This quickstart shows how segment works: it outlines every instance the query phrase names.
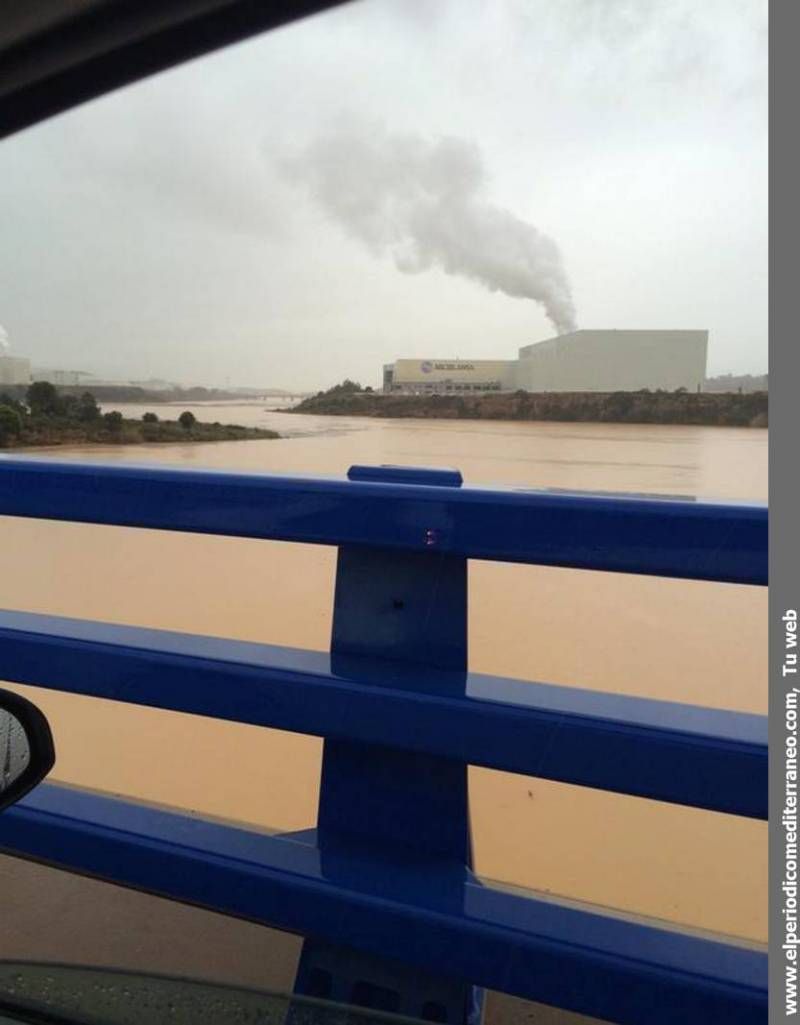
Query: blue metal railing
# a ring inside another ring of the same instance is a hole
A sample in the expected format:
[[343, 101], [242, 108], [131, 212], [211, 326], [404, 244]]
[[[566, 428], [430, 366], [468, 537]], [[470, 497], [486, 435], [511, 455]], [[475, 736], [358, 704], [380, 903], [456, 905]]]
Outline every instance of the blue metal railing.
[[[358, 970], [386, 977], [386, 965], [394, 965], [397, 989], [429, 992], [432, 1020], [463, 1021], [470, 1005], [469, 985], [494, 988], [613, 1021], [633, 1023], [766, 1021], [766, 959], [763, 951], [681, 930], [480, 884], [470, 871], [466, 765], [473, 764], [754, 818], [766, 818], [766, 723], [763, 717], [467, 673], [466, 660], [466, 560], [474, 558], [750, 584], [766, 584], [767, 514], [763, 507], [590, 494], [466, 488], [455, 471], [354, 467], [347, 480], [234, 474], [0, 458], [0, 514], [328, 544], [340, 548], [330, 654], [15, 612], [0, 612], [0, 679], [325, 737], [318, 829], [294, 836], [268, 836], [51, 784], [0, 817], [0, 849], [294, 931], [307, 937], [298, 979], [302, 992], [327, 974], [334, 996], [351, 997], [342, 946], [361, 952]], [[396, 1009], [420, 1014], [408, 1000]]]
[[550, 490], [467, 488], [443, 483], [442, 471], [419, 471], [401, 483], [395, 470], [386, 484], [365, 478], [362, 468], [353, 467], [350, 480], [227, 473], [179, 469], [89, 464], [4, 458], [0, 480], [0, 514], [331, 545], [352, 545], [407, 551], [439, 551], [470, 558], [759, 585], [766, 585], [766, 509], [733, 503], [712, 504], [638, 496], [627, 498], [606, 494], [574, 494]]

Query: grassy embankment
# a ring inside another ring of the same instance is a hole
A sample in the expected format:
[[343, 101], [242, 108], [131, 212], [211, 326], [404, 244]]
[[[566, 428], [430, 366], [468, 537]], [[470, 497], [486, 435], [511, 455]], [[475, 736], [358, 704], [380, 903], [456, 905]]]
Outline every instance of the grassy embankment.
[[94, 444], [185, 443], [277, 438], [278, 432], [229, 424], [199, 422], [188, 410], [176, 420], [162, 420], [154, 413], [146, 413], [142, 419], [125, 419], [118, 410], [102, 413], [94, 396], [88, 391], [79, 396], [61, 393], [47, 382], [37, 382], [28, 388], [23, 401], [7, 394], [0, 394], [0, 448]]
[[662, 424], [681, 424], [750, 427], [768, 427], [768, 394], [764, 392], [744, 393], [702, 393], [654, 391], [624, 392], [529, 393], [525, 392], [466, 395], [386, 395], [362, 388], [354, 382], [347, 381], [307, 399], [288, 411], [296, 413], [402, 418], [414, 418]]

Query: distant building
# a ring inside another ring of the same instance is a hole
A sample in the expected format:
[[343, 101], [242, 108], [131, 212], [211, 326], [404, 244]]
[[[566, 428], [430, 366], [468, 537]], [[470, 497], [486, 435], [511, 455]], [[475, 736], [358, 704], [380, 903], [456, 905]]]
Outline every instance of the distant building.
[[727, 374], [718, 376], [707, 378], [704, 385], [704, 391], [715, 393], [747, 393], [768, 391], [768, 374], [758, 375], [736, 375]]
[[595, 330], [581, 330], [522, 347], [517, 360], [400, 359], [383, 367], [383, 392], [411, 394], [479, 393], [521, 390], [532, 392], [674, 390], [681, 388], [691, 391], [702, 390], [706, 374], [708, 332], [704, 330]]
[[85, 372], [44, 367], [34, 367], [32, 371], [33, 379], [39, 381], [46, 381], [58, 387], [67, 386], [78, 386], [93, 376], [89, 373]]
[[0, 355], [0, 386], [5, 385], [28, 385], [31, 381], [31, 365], [29, 360], [23, 358]]
[[149, 391], [173, 391], [179, 389], [179, 385], [173, 382], [157, 378], [151, 378], [144, 380], [133, 380], [124, 383], [143, 388]]
[[491, 392], [513, 390], [515, 361], [442, 359], [400, 359], [384, 367], [383, 391], [388, 392], [400, 392], [409, 394], [426, 394], [460, 392], [465, 393]]
[[708, 332], [703, 330], [580, 330], [520, 348], [516, 381], [519, 387], [529, 391], [625, 391], [685, 388], [693, 392], [702, 388], [706, 375]]

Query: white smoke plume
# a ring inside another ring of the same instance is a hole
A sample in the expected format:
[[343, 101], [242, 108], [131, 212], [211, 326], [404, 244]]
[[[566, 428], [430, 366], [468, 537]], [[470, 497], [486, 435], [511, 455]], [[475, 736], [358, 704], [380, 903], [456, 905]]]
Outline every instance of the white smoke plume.
[[389, 252], [402, 272], [417, 273], [438, 265], [448, 274], [472, 279], [488, 289], [540, 303], [559, 334], [575, 330], [575, 314], [570, 287], [556, 243], [527, 222], [486, 200], [487, 176], [480, 151], [475, 145], [455, 137], [429, 141], [418, 137], [350, 127], [317, 139], [300, 154], [282, 164], [291, 181], [305, 185], [326, 213], [378, 255]]
[[0, 355], [4, 355], [9, 349], [9, 338], [8, 333], [1, 323], [0, 326]]

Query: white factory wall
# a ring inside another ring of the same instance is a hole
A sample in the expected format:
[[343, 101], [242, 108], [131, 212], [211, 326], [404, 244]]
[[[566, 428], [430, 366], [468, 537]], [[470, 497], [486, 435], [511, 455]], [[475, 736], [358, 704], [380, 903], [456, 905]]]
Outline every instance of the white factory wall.
[[522, 347], [517, 360], [400, 359], [385, 367], [392, 375], [391, 390], [417, 393], [478, 391], [488, 388], [509, 391], [520, 389], [530, 392], [672, 390], [683, 387], [692, 392], [703, 387], [706, 374], [708, 332], [704, 330], [581, 330]]
[[394, 364], [393, 384], [420, 388], [450, 382], [456, 385], [479, 385], [488, 382], [499, 382], [504, 389], [512, 386], [516, 361], [420, 358], [421, 359], [398, 359]]
[[552, 391], [632, 391], [646, 388], [672, 390], [683, 387], [690, 391], [702, 389], [706, 374], [708, 332], [703, 330], [580, 330], [575, 332], [521, 348], [515, 372], [515, 387], [533, 392]]
[[31, 378], [31, 365], [29, 360], [22, 358], [14, 357], [0, 356], [0, 385], [29, 385]]

